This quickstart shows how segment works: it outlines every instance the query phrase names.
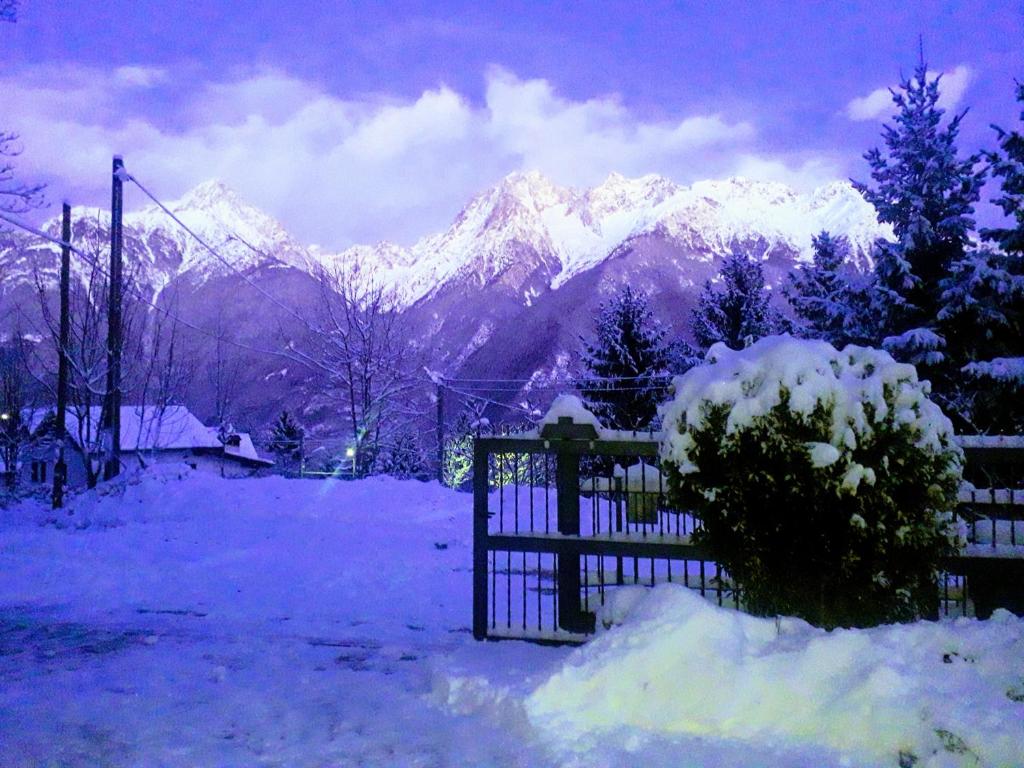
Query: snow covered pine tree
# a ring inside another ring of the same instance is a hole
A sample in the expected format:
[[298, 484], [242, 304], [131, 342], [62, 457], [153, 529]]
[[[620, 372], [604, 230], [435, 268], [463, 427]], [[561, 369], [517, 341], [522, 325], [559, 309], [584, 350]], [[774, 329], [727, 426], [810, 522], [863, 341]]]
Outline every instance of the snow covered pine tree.
[[698, 305], [692, 312], [692, 331], [699, 349], [705, 352], [713, 343], [722, 342], [732, 349], [741, 349], [760, 338], [787, 330], [787, 323], [770, 303], [770, 296], [766, 289], [761, 265], [744, 253], [735, 253], [726, 258], [720, 271], [721, 289], [717, 288], [712, 280], [706, 281], [699, 298]]
[[610, 302], [602, 304], [595, 318], [596, 336], [591, 342], [583, 338], [582, 360], [586, 370], [577, 385], [589, 409], [597, 415], [606, 426], [618, 429], [646, 429], [655, 415], [660, 397], [665, 391], [671, 351], [664, 342], [667, 332], [649, 309], [647, 296], [627, 285]]
[[939, 320], [944, 282], [955, 264], [963, 259], [970, 242], [974, 210], [984, 178], [984, 169], [976, 169], [980, 159], [978, 154], [959, 159], [956, 144], [963, 113], [955, 115], [943, 125], [944, 110], [938, 106], [940, 77], [930, 77], [923, 59], [911, 79], [905, 79], [891, 97], [898, 110], [893, 125], [883, 126], [884, 155], [877, 147], [865, 153], [875, 187], [860, 182], [854, 185], [877, 210], [880, 221], [893, 225], [896, 241], [878, 240], [874, 246], [875, 284], [871, 309], [883, 326], [882, 345], [900, 360], [922, 366], [922, 375], [931, 379], [939, 403], [949, 408], [958, 377], [957, 350], [947, 349], [947, 330]]
[[294, 421], [287, 410], [283, 410], [270, 429], [270, 440], [268, 446], [273, 453], [277, 456], [279, 464], [290, 465], [295, 464], [301, 461], [302, 446], [304, 437], [304, 429]]
[[872, 337], [867, 310], [869, 295], [868, 280], [847, 264], [851, 245], [845, 236], [833, 236], [825, 230], [812, 238], [814, 251], [813, 262], [790, 272], [784, 293], [800, 322], [793, 330], [802, 337], [823, 339], [839, 349], [850, 343], [866, 343]]
[[[968, 254], [955, 265], [942, 297], [945, 304], [939, 317], [955, 336], [950, 345], [962, 351], [964, 381], [958, 406], [974, 430], [984, 432], [1021, 433], [1024, 429], [1024, 133], [1017, 131], [1008, 132], [995, 126], [999, 140], [999, 150], [987, 154], [993, 177], [1000, 180], [1001, 195], [993, 200], [1009, 218], [1008, 227], [981, 229], [981, 238], [997, 248], [983, 248]], [[1024, 84], [1017, 83], [1017, 99], [1022, 104], [1021, 120], [1024, 124]]]

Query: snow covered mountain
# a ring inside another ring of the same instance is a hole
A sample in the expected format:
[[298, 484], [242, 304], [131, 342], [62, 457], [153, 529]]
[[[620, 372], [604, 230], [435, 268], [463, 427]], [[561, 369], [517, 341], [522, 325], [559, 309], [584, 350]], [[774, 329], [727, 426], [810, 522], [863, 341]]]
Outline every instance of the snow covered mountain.
[[[776, 286], [796, 263], [810, 259], [812, 235], [824, 229], [850, 238], [855, 263], [865, 266], [873, 239], [891, 235], [877, 220], [874, 210], [847, 182], [834, 182], [804, 195], [780, 184], [734, 178], [682, 186], [654, 174], [631, 180], [615, 173], [591, 190], [560, 187], [537, 172], [513, 173], [471, 200], [445, 231], [427, 236], [409, 246], [389, 242], [354, 246], [336, 254], [300, 244], [280, 224], [219, 181], [206, 182], [166, 206], [223, 258], [216, 258], [155, 205], [125, 214], [125, 269], [155, 301], [175, 303], [177, 313], [198, 327], [227, 329], [232, 338], [263, 349], [277, 349], [302, 334], [301, 324], [265, 298], [268, 293], [306, 317], [314, 314], [320, 291], [311, 277], [318, 268], [345, 265], [393, 293], [430, 364], [450, 374], [515, 378], [554, 378], [571, 366], [582, 334], [589, 334], [595, 307], [626, 281], [650, 292], [654, 309], [675, 333], [687, 335], [689, 312], [701, 284], [716, 273], [721, 258], [738, 248], [763, 258], [766, 278]], [[0, 308], [38, 306], [34, 273], [40, 270], [45, 283], [56, 286], [57, 249], [30, 236], [0, 231]], [[248, 355], [244, 396], [266, 418], [313, 387], [299, 366], [283, 366], [280, 359]], [[109, 214], [93, 209], [74, 209], [74, 242], [106, 259]], [[200, 371], [211, 353], [209, 337], [197, 338], [195, 353]], [[192, 409], [208, 416], [201, 380]], [[56, 235], [59, 222], [52, 220], [44, 228]], [[259, 283], [265, 294], [256, 293], [250, 282]]]
[[[515, 173], [472, 200], [445, 232], [425, 237], [408, 249], [386, 242], [374, 247], [356, 246], [327, 259], [356, 261], [395, 291], [401, 305], [408, 307], [436, 293], [454, 279], [485, 286], [511, 268], [519, 280], [538, 271], [547, 277], [545, 288], [556, 289], [647, 236], [657, 236], [698, 261], [711, 261], [738, 248], [751, 250], [766, 259], [774, 255], [788, 256], [793, 262], [811, 259], [811, 236], [824, 229], [850, 237], [856, 261], [864, 265], [872, 241], [891, 234], [888, 228], [878, 224], [874, 209], [846, 182], [833, 182], [803, 196], [782, 184], [734, 178], [723, 181], [703, 181], [686, 188], [654, 174], [631, 180], [613, 172], [600, 186], [584, 190], [559, 187], [537, 172]], [[525, 303], [534, 297], [524, 292]]]

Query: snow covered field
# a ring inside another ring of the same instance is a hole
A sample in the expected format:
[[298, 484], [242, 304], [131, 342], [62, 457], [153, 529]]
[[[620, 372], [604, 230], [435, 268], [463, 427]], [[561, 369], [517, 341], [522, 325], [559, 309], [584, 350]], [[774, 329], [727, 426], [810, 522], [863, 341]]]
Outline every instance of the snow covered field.
[[514, 643], [475, 643], [470, 636], [471, 497], [428, 484], [377, 478], [352, 483], [274, 479], [231, 481], [161, 469], [76, 500], [69, 516], [29, 502], [0, 512], [0, 766], [679, 766], [881, 766], [1024, 765], [1024, 622], [1002, 612], [986, 624], [969, 620], [827, 634], [792, 620], [760, 620], [711, 606], [678, 586], [620, 590], [604, 617], [620, 624], [579, 650]]

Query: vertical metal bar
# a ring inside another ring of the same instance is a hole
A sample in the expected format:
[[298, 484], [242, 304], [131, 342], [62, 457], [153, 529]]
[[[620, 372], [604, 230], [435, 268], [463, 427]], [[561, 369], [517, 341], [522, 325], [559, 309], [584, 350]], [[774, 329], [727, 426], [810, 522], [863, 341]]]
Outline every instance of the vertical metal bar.
[[559, 580], [559, 565], [557, 552], [552, 554], [553, 570], [552, 609], [552, 630], [557, 632], [558, 626], [559, 607], [558, 604]]
[[475, 638], [479, 640], [485, 639], [487, 634], [487, 619], [488, 597], [487, 593], [488, 555], [488, 452], [477, 440], [474, 444], [474, 480], [473, 559], [473, 633]]
[[497, 472], [497, 482], [499, 490], [499, 532], [503, 532], [504, 510], [504, 479], [503, 475], [504, 461], [504, 454], [498, 453], [494, 455]]
[[545, 460], [545, 534], [550, 533], [550, 467], [549, 469], [550, 454], [546, 453], [544, 454]]
[[525, 632], [527, 625], [527, 554], [525, 550], [522, 553], [522, 628]]
[[723, 603], [723, 576], [720, 564], [716, 562], [715, 564], [716, 576], [717, 603], [720, 608]]
[[663, 537], [665, 533], [664, 526], [664, 519], [662, 510], [664, 494], [663, 481], [663, 476], [659, 468], [658, 477], [658, 493], [656, 507], [658, 517], [659, 531], [659, 535]]
[[705, 578], [705, 562], [702, 558], [699, 562], [700, 576], [700, 593], [703, 598], [705, 595], [705, 589], [706, 585]]
[[511, 560], [511, 551], [506, 551], [506, 625], [507, 629], [511, 629], [511, 583], [512, 579]]
[[966, 575], [961, 575], [962, 583], [961, 593], [962, 605], [962, 616], [966, 618], [967, 614], [968, 591], [969, 589], [968, 579]]
[[589, 556], [584, 555], [582, 559], [583, 575], [583, 593], [584, 611], [589, 611]]
[[539, 551], [537, 554], [537, 629], [539, 633], [542, 629], [542, 597], [543, 593], [542, 582], [542, 556]]
[[641, 458], [640, 462], [641, 474], [641, 491], [637, 498], [639, 501], [640, 510], [639, 512], [642, 525], [642, 534], [645, 539], [647, 535], [647, 506], [648, 500], [646, 482], [646, 462]]
[[535, 469], [534, 467], [536, 455], [530, 452], [529, 457], [529, 484], [530, 488], [529, 505], [530, 533], [534, 533], [534, 503], [535, 481]]
[[513, 467], [513, 480], [514, 500], [513, 504], [514, 512], [514, 532], [519, 534], [519, 474], [518, 467], [519, 453], [512, 453]]
[[1015, 490], [1011, 488], [1009, 501], [1010, 505], [1010, 542], [1012, 546], [1016, 546], [1016, 539], [1015, 524], [1016, 520], [1014, 516], [1016, 514], [1015, 505]]
[[498, 568], [497, 561], [497, 550], [491, 551], [491, 561], [492, 565], [491, 576], [491, 629], [496, 628], [496, 612], [497, 590], [497, 572]]
[[[615, 487], [614, 493], [616, 520], [616, 533], [621, 533], [623, 529], [623, 500], [622, 479], [609, 474], [609, 487]], [[621, 555], [616, 557], [617, 585], [624, 585], [624, 576], [623, 559]]]

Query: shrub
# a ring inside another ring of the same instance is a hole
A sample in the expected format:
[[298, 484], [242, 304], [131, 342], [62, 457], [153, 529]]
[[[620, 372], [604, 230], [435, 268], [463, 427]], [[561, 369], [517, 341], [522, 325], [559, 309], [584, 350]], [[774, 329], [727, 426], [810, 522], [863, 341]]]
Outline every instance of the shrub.
[[929, 384], [918, 380], [914, 366], [896, 363], [886, 352], [850, 345], [840, 352], [826, 343], [775, 335], [739, 352], [714, 344], [705, 364], [676, 379], [674, 399], [662, 408], [666, 434], [661, 449], [672, 503], [694, 511], [703, 524], [696, 537], [741, 586], [748, 609], [760, 615], [783, 614], [799, 616], [821, 626], [864, 626], [934, 614], [937, 605], [936, 573], [942, 557], [954, 551], [950, 520], [961, 475], [962, 453], [954, 442], [951, 423], [928, 397]]

